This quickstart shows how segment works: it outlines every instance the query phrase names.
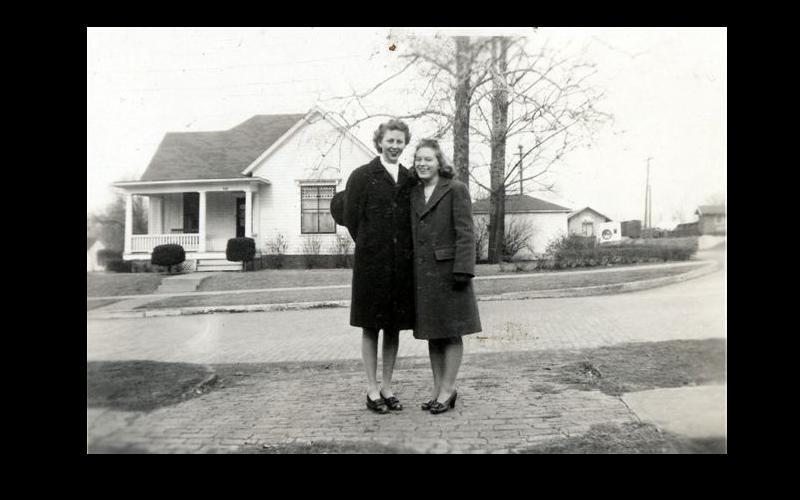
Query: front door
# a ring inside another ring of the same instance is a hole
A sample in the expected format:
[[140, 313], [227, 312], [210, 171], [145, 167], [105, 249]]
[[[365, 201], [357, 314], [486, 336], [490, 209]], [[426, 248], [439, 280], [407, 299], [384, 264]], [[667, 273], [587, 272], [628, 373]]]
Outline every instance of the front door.
[[236, 238], [245, 237], [245, 226], [246, 206], [246, 202], [244, 197], [236, 198]]

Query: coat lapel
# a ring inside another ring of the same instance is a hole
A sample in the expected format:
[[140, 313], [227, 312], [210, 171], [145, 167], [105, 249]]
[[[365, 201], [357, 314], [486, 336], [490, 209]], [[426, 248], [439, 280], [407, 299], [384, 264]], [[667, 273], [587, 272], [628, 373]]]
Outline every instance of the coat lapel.
[[421, 212], [418, 211], [420, 218], [421, 218], [435, 206], [451, 188], [449, 179], [440, 178], [432, 194], [427, 203], [424, 203], [424, 195], [422, 185], [417, 186], [419, 195], [424, 206]]

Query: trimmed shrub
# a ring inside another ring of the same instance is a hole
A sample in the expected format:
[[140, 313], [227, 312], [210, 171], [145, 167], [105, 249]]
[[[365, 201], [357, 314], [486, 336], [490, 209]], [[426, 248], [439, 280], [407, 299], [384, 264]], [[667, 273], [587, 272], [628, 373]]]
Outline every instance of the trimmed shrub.
[[349, 252], [352, 246], [352, 239], [347, 235], [337, 234], [336, 240], [331, 245], [331, 253], [336, 256], [336, 260], [335, 264], [337, 268], [352, 268], [353, 255]]
[[102, 249], [97, 251], [97, 260], [99, 265], [106, 265], [110, 262], [115, 261], [122, 261], [122, 256], [123, 252], [118, 250], [108, 249]]
[[302, 252], [306, 268], [309, 269], [316, 267], [320, 267], [322, 261], [320, 258], [322, 243], [319, 237], [315, 234], [306, 238], [302, 246]]
[[178, 244], [167, 244], [163, 245], [158, 245], [153, 249], [151, 257], [151, 263], [155, 265], [167, 267], [170, 273], [173, 266], [183, 263], [185, 260], [185, 252], [182, 246]]
[[247, 270], [247, 263], [253, 261], [256, 251], [255, 242], [254, 238], [244, 237], [232, 238], [227, 241], [226, 252], [226, 259], [233, 262], [243, 262], [246, 264], [242, 267]]

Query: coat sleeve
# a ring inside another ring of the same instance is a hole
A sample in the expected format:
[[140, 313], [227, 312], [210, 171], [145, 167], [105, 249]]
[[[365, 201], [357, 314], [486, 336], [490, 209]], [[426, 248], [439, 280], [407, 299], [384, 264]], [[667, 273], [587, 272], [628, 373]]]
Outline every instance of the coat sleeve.
[[343, 216], [345, 225], [354, 241], [356, 241], [363, 208], [365, 188], [364, 178], [359, 171], [354, 171], [350, 176], [346, 185], [346, 190], [344, 198], [344, 211]]
[[453, 272], [469, 274], [474, 276], [476, 257], [476, 251], [472, 213], [471, 209], [472, 205], [468, 189], [463, 183], [458, 183], [453, 186], [453, 224], [455, 231], [455, 259]]

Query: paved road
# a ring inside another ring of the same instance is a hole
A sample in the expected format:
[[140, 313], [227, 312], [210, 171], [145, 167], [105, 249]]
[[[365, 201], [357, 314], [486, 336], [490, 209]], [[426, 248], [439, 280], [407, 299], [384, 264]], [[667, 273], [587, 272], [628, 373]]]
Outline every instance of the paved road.
[[[632, 341], [655, 341], [725, 337], [724, 276], [721, 271], [701, 278], [660, 288], [624, 294], [572, 298], [485, 302], [479, 303], [484, 332], [467, 337], [466, 352], [493, 352], [592, 347]], [[202, 363], [314, 361], [360, 359], [360, 330], [348, 325], [349, 308], [315, 310], [104, 320], [87, 320], [87, 360], [106, 360], [144, 359], [158, 361]], [[400, 357], [427, 356], [426, 342], [414, 339], [410, 331], [401, 333]]]

